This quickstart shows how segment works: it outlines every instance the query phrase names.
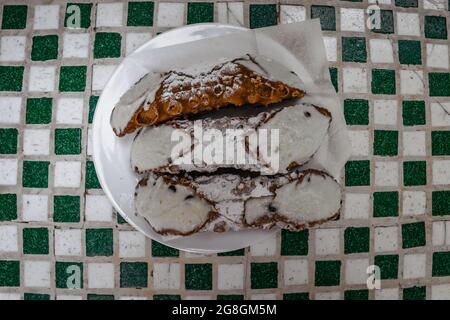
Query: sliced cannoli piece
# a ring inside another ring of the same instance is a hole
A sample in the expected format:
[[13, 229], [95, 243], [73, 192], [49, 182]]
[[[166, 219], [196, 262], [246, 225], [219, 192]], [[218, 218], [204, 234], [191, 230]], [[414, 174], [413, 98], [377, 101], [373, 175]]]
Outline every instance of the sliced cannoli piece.
[[[162, 125], [143, 128], [133, 142], [131, 154], [131, 166], [138, 173], [156, 172], [177, 173], [181, 171], [212, 172], [222, 168], [232, 168], [256, 172], [285, 173], [309, 160], [318, 149], [328, 132], [331, 115], [326, 109], [309, 104], [298, 104], [260, 113], [252, 117], [227, 117], [215, 119], [205, 119], [201, 121], [175, 120]], [[202, 139], [211, 130], [220, 131], [222, 144], [215, 145], [215, 152], [220, 149], [221, 153], [218, 158], [208, 157], [208, 149], [215, 140]], [[258, 136], [257, 144], [250, 145], [249, 140], [251, 136]], [[243, 157], [234, 156], [238, 149], [243, 151]], [[194, 132], [201, 126], [201, 134]], [[230, 129], [234, 129], [233, 133], [239, 132], [235, 135], [230, 134]], [[265, 145], [261, 137], [267, 137]], [[232, 138], [236, 139], [234, 143], [228, 143]]]
[[133, 86], [118, 103], [112, 111], [111, 124], [116, 135], [121, 136], [132, 132], [142, 126], [161, 123], [173, 118], [220, 108], [230, 105], [238, 107], [247, 104], [266, 106], [286, 99], [303, 97], [302, 83], [298, 76], [279, 63], [259, 56], [255, 57], [249, 56], [214, 65], [205, 71], [203, 66], [192, 66], [188, 69], [172, 70], [163, 74], [150, 73]]

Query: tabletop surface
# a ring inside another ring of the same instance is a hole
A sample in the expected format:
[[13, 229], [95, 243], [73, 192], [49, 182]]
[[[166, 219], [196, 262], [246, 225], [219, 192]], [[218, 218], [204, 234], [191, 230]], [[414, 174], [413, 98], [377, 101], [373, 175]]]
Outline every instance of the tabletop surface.
[[[394, 299], [450, 299], [450, 141], [449, 0], [278, 1], [167, 1], [100, 1], [69, 3], [58, 1], [2, 1], [0, 18], [0, 299]], [[341, 100], [354, 153], [343, 170], [341, 181], [345, 187], [344, 203], [340, 219], [299, 233], [281, 232], [266, 241], [241, 250], [217, 255], [199, 255], [180, 252], [145, 238], [116, 214], [99, 186], [92, 160], [91, 138], [92, 118], [103, 86], [122, 58], [159, 33], [182, 25], [203, 22], [221, 22], [254, 28], [320, 17], [333, 82]], [[378, 15], [380, 24], [373, 29], [367, 22], [369, 11]], [[372, 279], [379, 275], [381, 288], [374, 290]], [[374, 264], [380, 272], [371, 277], [367, 272]]]

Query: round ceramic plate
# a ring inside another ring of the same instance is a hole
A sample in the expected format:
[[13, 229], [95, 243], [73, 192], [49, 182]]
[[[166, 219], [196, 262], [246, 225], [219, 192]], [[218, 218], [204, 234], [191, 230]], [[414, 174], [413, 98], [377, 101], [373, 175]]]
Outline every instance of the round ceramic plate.
[[[135, 214], [134, 203], [134, 193], [138, 178], [131, 169], [130, 162], [130, 153], [131, 145], [134, 135], [118, 138], [113, 132], [110, 125], [110, 115], [115, 103], [120, 97], [119, 93], [125, 91], [143, 75], [138, 75], [144, 67], [139, 65], [139, 60], [132, 57], [143, 57], [150, 59], [155, 55], [155, 50], [163, 47], [206, 38], [219, 36], [246, 29], [232, 26], [216, 24], [200, 24], [176, 29], [162, 34], [152, 39], [129, 56], [119, 65], [106, 85], [98, 102], [93, 123], [93, 154], [95, 167], [101, 186], [117, 211], [135, 228], [151, 238], [168, 246], [187, 251], [201, 253], [209, 253], [229, 251], [239, 249], [264, 240], [277, 230], [247, 230], [236, 232], [215, 233], [209, 232], [198, 233], [191, 236], [168, 240], [156, 233], [145, 219]], [[273, 45], [274, 50], [283, 50], [279, 46]], [[175, 50], [180, 55], [184, 55], [183, 50]]]

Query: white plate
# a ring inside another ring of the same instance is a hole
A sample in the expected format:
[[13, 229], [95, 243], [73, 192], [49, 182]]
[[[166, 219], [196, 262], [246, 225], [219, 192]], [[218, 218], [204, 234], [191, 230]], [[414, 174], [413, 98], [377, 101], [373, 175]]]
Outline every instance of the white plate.
[[[120, 97], [121, 93], [138, 80], [137, 70], [142, 71], [136, 63], [127, 63], [133, 56], [145, 54], [148, 59], [152, 59], [152, 50], [171, 45], [223, 35], [246, 29], [232, 26], [216, 24], [201, 24], [199, 25], [187, 26], [164, 33], [152, 39], [126, 58], [118, 67], [106, 85], [98, 102], [93, 123], [93, 157], [97, 175], [103, 190], [110, 200], [117, 211], [135, 228], [151, 238], [168, 246], [187, 251], [199, 253], [209, 253], [229, 251], [239, 249], [264, 240], [278, 230], [248, 230], [236, 232], [214, 233], [205, 232], [186, 237], [165, 241], [160, 235], [155, 232], [144, 218], [136, 216], [134, 208], [134, 191], [138, 180], [130, 165], [130, 148], [134, 134], [121, 138], [116, 137], [110, 126], [110, 115], [115, 103]], [[273, 45], [274, 50], [280, 50], [279, 46]], [[126, 80], [128, 87], [124, 88], [124, 79]], [[179, 50], [179, 55], [183, 55], [183, 51]]]

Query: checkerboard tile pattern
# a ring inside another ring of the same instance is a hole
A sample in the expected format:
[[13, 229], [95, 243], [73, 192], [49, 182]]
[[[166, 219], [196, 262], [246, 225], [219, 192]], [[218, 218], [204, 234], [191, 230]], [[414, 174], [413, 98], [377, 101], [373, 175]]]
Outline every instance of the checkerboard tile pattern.
[[[206, 1], [141, 1], [136, 0], [46, 4], [37, 2], [9, 1], [0, 8], [0, 299], [266, 299], [450, 299], [450, 133], [449, 4], [447, 0], [321, 1], [284, 0]], [[92, 161], [91, 126], [97, 100], [107, 80], [123, 57], [159, 33], [182, 25], [203, 22], [220, 22], [255, 28], [320, 17], [333, 82], [342, 103], [353, 149], [352, 157], [343, 170], [341, 180], [346, 191], [340, 220], [297, 233], [283, 231], [263, 242], [241, 250], [209, 256], [179, 252], [146, 238], [126, 224], [115, 212], [100, 188]], [[368, 290], [366, 268], [374, 264], [380, 268], [381, 290]], [[367, 7], [379, 2], [381, 25], [371, 31], [367, 26]]]

